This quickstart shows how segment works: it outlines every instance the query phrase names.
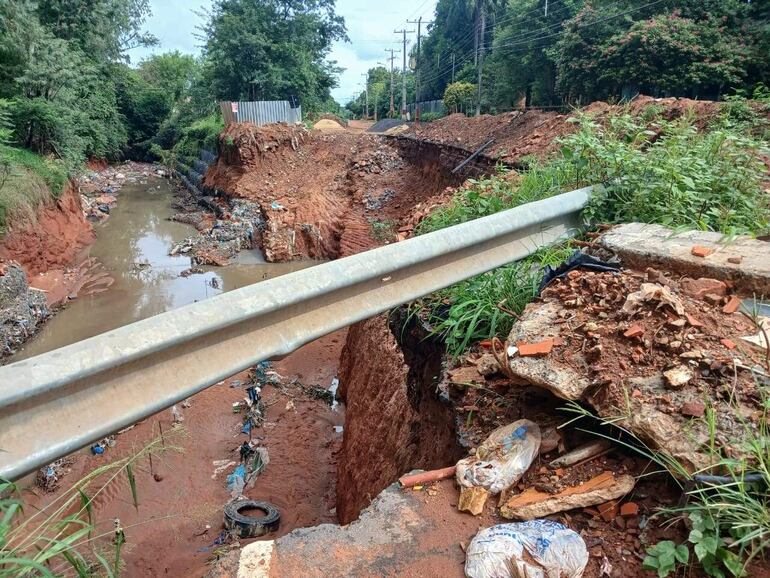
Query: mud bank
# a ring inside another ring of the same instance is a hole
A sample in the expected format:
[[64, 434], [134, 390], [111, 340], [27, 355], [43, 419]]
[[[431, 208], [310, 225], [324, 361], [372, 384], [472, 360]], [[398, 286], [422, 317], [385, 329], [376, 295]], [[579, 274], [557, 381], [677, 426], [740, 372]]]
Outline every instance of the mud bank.
[[346, 403], [346, 420], [342, 449], [339, 457], [337, 487], [337, 509], [339, 521], [343, 524], [351, 522], [385, 488], [406, 471], [413, 469], [432, 469], [453, 463], [464, 453], [457, 441], [452, 410], [437, 394], [436, 387], [442, 373], [443, 349], [431, 339], [426, 339], [418, 327], [412, 326], [401, 331], [384, 314], [354, 325], [350, 328], [340, 364], [340, 394]]
[[85, 217], [76, 185], [69, 181], [59, 199], [49, 204], [41, 205], [34, 216], [10, 227], [8, 232], [0, 243], [0, 259], [18, 262], [30, 276], [68, 265], [78, 256], [82, 249], [94, 241], [95, 235], [91, 224]]

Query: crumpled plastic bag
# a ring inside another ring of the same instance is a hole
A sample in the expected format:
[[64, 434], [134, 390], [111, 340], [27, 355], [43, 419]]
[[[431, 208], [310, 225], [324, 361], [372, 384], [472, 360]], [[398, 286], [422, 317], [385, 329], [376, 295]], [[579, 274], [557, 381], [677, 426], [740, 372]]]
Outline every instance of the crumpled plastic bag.
[[530, 420], [522, 419], [496, 430], [478, 447], [475, 455], [462, 459], [457, 464], [456, 479], [462, 488], [481, 487], [496, 495], [516, 483], [527, 470], [539, 452], [541, 440], [540, 426]]
[[246, 480], [246, 468], [244, 464], [239, 464], [232, 474], [227, 477], [227, 488], [230, 493], [232, 498], [235, 499], [241, 495], [242, 495]]
[[470, 543], [466, 553], [465, 573], [468, 578], [582, 578], [589, 556], [585, 542], [580, 535], [561, 524], [550, 520], [533, 520], [525, 522], [496, 525], [479, 531]]
[[668, 287], [655, 283], [641, 283], [640, 290], [629, 294], [623, 306], [622, 311], [626, 315], [630, 316], [636, 313], [640, 308], [642, 303], [649, 302], [657, 303], [656, 310], [668, 305], [679, 316], [684, 315], [685, 309], [683, 304], [679, 297], [672, 293]]

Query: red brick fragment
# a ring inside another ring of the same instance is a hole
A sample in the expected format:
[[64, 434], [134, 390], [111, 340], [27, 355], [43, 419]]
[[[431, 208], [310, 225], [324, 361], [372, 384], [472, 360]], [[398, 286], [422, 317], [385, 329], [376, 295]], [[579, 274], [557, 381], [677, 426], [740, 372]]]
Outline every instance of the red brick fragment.
[[642, 336], [645, 332], [645, 330], [642, 326], [638, 324], [633, 324], [629, 329], [625, 331], [624, 336], [630, 338], [638, 337]]
[[725, 338], [721, 338], [720, 341], [727, 349], [731, 350], [736, 348], [736, 344], [732, 340]]
[[742, 301], [739, 297], [733, 296], [726, 305], [722, 308], [723, 313], [730, 314], [734, 313], [738, 310], [741, 305]]
[[632, 502], [628, 502], [621, 505], [620, 511], [620, 515], [624, 517], [631, 517], [639, 515], [639, 507], [637, 503]]
[[605, 522], [611, 522], [617, 515], [618, 510], [618, 506], [617, 501], [613, 500], [602, 504], [597, 507], [600, 515]]
[[518, 352], [520, 356], [541, 356], [548, 355], [554, 347], [554, 339], [548, 339], [543, 341], [535, 343], [523, 343], [521, 342], [517, 343]]
[[685, 314], [685, 316], [689, 324], [694, 327], [703, 327], [703, 323], [696, 318], [689, 314]]
[[698, 257], [704, 258], [713, 253], [714, 249], [708, 247], [700, 246], [692, 246], [691, 254]]
[[699, 402], [686, 402], [681, 406], [680, 413], [685, 416], [694, 417], [699, 418], [704, 416], [705, 412], [705, 407], [703, 403]]

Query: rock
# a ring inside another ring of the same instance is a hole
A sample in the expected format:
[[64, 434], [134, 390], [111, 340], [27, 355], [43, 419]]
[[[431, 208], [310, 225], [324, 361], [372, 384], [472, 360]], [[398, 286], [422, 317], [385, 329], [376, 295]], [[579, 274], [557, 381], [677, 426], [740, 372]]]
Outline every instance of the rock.
[[687, 321], [691, 326], [696, 327], [703, 327], [703, 323], [696, 318], [689, 314], [685, 314]]
[[680, 413], [685, 416], [698, 418], [704, 416], [705, 412], [705, 406], [703, 403], [695, 401], [697, 402], [688, 402], [683, 404], [680, 410]]
[[728, 350], [732, 350], [736, 348], [736, 344], [732, 340], [725, 338], [721, 338], [720, 341]]
[[731, 256], [733, 257], [728, 257], [727, 261], [732, 264], [741, 264], [742, 260], [742, 256]]
[[478, 359], [476, 366], [479, 373], [484, 376], [487, 377], [491, 376], [500, 372], [501, 370], [500, 366], [496, 358], [491, 354], [484, 354]]
[[703, 298], [706, 294], [710, 294], [724, 296], [727, 291], [727, 285], [722, 281], [711, 278], [702, 277], [697, 279], [685, 278], [680, 281], [680, 287], [683, 293], [698, 298]]
[[509, 519], [526, 520], [541, 518], [557, 513], [577, 508], [593, 506], [623, 497], [633, 489], [635, 482], [634, 477], [626, 474], [617, 476], [611, 472], [606, 471], [582, 485], [571, 487], [561, 492], [551, 495], [531, 488], [509, 499], [500, 509], [501, 516]]
[[483, 512], [484, 506], [490, 494], [489, 491], [482, 487], [478, 486], [471, 487], [462, 487], [458, 504], [458, 511], [466, 511], [474, 515], [479, 515]]
[[694, 378], [693, 372], [686, 366], [681, 365], [663, 372], [663, 375], [667, 386], [672, 389], [677, 390], [681, 389]]
[[450, 378], [453, 383], [485, 383], [484, 379], [475, 366], [465, 366], [449, 371]]

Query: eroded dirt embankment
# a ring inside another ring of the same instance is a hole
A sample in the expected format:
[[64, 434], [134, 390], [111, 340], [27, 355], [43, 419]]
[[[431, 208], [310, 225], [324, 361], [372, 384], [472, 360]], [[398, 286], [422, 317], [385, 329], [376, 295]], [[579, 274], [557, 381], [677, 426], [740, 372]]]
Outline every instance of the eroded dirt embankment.
[[219, 160], [206, 174], [204, 185], [232, 199], [245, 199], [257, 205], [264, 221], [257, 239], [268, 261], [277, 262], [303, 258], [330, 259], [347, 256], [396, 240], [399, 227], [407, 222], [416, 209], [449, 187], [456, 186], [469, 176], [492, 170], [493, 165], [483, 160], [455, 175], [451, 171], [466, 155], [457, 147], [412, 141], [408, 139], [389, 140], [379, 136], [348, 131], [325, 133], [277, 124], [258, 128], [246, 123], [229, 127], [221, 136]]
[[381, 315], [351, 326], [340, 361], [340, 394], [346, 403], [346, 419], [342, 449], [339, 456], [337, 484], [337, 511], [340, 522], [345, 525], [357, 518], [359, 513], [385, 488], [403, 473], [415, 468], [431, 469], [455, 462], [463, 453], [458, 444], [451, 409], [441, 401], [435, 389], [441, 371], [443, 350], [434, 340], [426, 339], [416, 327], [410, 327], [395, 334], [387, 315]]
[[0, 259], [18, 262], [30, 276], [71, 263], [83, 248], [92, 242], [95, 238], [92, 226], [85, 218], [77, 189], [72, 183], [68, 183], [59, 199], [52, 203], [41, 205], [33, 216], [10, 227], [9, 231], [0, 242]]

